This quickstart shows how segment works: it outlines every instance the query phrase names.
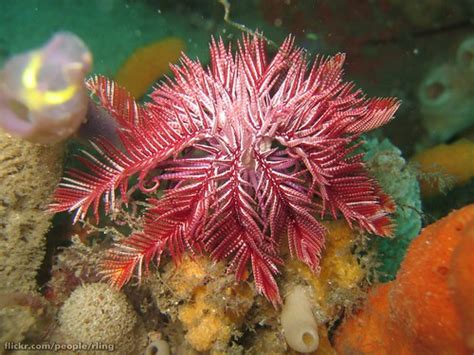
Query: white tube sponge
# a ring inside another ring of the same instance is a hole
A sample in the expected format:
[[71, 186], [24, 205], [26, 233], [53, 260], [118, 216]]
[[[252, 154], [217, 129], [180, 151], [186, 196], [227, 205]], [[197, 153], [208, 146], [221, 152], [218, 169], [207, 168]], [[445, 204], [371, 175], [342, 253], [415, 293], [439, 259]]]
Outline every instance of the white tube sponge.
[[85, 118], [88, 106], [88, 95], [84, 83], [85, 75], [89, 72], [92, 61], [92, 54], [81, 40], [73, 34], [65, 32], [59, 32], [41, 48], [17, 55], [8, 60], [0, 74], [0, 127], [10, 134], [38, 143], [49, 144], [55, 143], [66, 138], [76, 131]]
[[311, 309], [311, 304], [305, 292], [304, 288], [300, 286], [296, 286], [287, 296], [281, 314], [281, 322], [285, 337], [288, 344], [293, 350], [303, 353], [315, 352], [319, 345], [319, 338], [317, 328], [317, 324]]

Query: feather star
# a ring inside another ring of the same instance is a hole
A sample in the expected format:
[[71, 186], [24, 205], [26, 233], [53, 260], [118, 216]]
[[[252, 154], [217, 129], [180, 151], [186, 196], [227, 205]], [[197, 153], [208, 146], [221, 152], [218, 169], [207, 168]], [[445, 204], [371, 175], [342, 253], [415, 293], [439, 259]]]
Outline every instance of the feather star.
[[[122, 147], [115, 146], [104, 137], [93, 140], [94, 154], [84, 152], [77, 157], [85, 169], [70, 169], [57, 189], [50, 209], [55, 212], [76, 211], [75, 220], [84, 219], [89, 209], [98, 217], [100, 205], [108, 212], [126, 202], [130, 178], [135, 176], [138, 189], [150, 195], [149, 207], [145, 214], [143, 231], [134, 233], [111, 249], [102, 263], [102, 273], [111, 284], [121, 287], [135, 275], [140, 277], [151, 261], [159, 262], [162, 254], [167, 251], [177, 263], [185, 251], [207, 252], [215, 260], [229, 259], [229, 269], [241, 281], [250, 263], [257, 290], [275, 305], [282, 303], [275, 277], [282, 262], [279, 252], [285, 236], [291, 256], [299, 259], [314, 271], [318, 271], [326, 230], [316, 217], [330, 215], [334, 218], [344, 217], [350, 225], [381, 236], [391, 236], [393, 225], [388, 214], [394, 211], [394, 204], [367, 172], [361, 155], [357, 153], [361, 134], [384, 125], [392, 119], [400, 103], [392, 98], [367, 99], [352, 83], [342, 81], [343, 53], [327, 58], [317, 57], [310, 66], [304, 51], [294, 45], [292, 36], [287, 38], [274, 56], [269, 60], [262, 38], [244, 36], [235, 53], [220, 40], [210, 42], [210, 67], [205, 67], [183, 55], [179, 65], [171, 66], [175, 78], [155, 88], [150, 103], [138, 105], [124, 89], [103, 77], [93, 77], [87, 83], [88, 89], [116, 122]], [[166, 180], [167, 187], [159, 199], [153, 193]]]

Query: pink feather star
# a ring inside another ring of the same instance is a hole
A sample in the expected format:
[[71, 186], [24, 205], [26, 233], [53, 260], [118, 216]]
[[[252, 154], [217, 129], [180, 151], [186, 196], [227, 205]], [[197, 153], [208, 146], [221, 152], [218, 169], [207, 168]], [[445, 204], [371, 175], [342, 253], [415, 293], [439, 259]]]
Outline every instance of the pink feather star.
[[267, 58], [264, 40], [244, 37], [235, 54], [220, 41], [210, 44], [211, 62], [207, 68], [183, 55], [179, 66], [172, 66], [174, 79], [161, 85], [151, 94], [152, 102], [142, 106], [136, 103], [125, 90], [102, 77], [93, 78], [86, 84], [102, 105], [116, 121], [122, 148], [115, 146], [103, 137], [92, 142], [97, 154], [84, 153], [79, 158], [86, 169], [70, 169], [55, 193], [51, 211], [76, 211], [75, 220], [83, 219], [91, 208], [97, 218], [101, 200], [107, 213], [117, 204], [126, 202], [129, 179], [137, 175], [137, 185], [144, 193], [152, 194], [164, 180], [168, 185], [162, 197], [147, 200], [153, 206], [146, 211], [143, 232], [134, 234], [110, 250], [101, 270], [111, 284], [121, 287], [135, 274], [140, 277], [151, 261], [158, 261], [165, 250], [178, 262], [184, 251], [207, 251], [214, 260], [229, 259], [229, 267], [239, 281], [244, 278], [246, 267], [251, 265], [257, 290], [276, 305], [281, 301], [275, 277], [282, 262], [279, 253], [283, 236], [287, 238], [290, 253], [317, 272], [327, 230], [315, 216], [344, 217], [351, 226], [355, 224], [367, 232], [387, 237], [393, 230], [388, 214], [395, 208], [391, 200], [366, 171], [361, 154], [356, 154], [360, 134], [382, 126], [392, 119], [400, 103], [392, 98], [366, 99], [360, 90], [354, 90], [353, 84], [341, 81], [344, 54], [328, 58], [317, 58], [310, 67], [303, 50], [293, 45], [293, 38], [287, 38], [271, 61]]

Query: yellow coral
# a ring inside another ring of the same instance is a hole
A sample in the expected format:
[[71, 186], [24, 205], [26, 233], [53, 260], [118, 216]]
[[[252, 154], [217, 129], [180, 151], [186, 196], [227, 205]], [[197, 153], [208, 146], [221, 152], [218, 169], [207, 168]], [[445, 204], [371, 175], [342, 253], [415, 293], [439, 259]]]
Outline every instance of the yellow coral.
[[[418, 163], [422, 172], [430, 174], [437, 173], [445, 174], [454, 178], [456, 185], [461, 185], [469, 181], [474, 175], [474, 142], [466, 139], [461, 139], [450, 145], [442, 144], [426, 150], [416, 155], [412, 160]], [[434, 196], [440, 192], [440, 187], [439, 183], [431, 184], [423, 179], [420, 184], [422, 195], [426, 197]]]
[[297, 260], [292, 260], [288, 262], [288, 269], [290, 273], [295, 273], [306, 281], [313, 289], [315, 300], [324, 314], [329, 315], [333, 312], [333, 307], [328, 301], [330, 293], [335, 289], [339, 289], [350, 290], [357, 287], [358, 283], [362, 280], [364, 274], [354, 255], [350, 252], [353, 245], [354, 237], [353, 232], [349, 227], [345, 221], [339, 220], [325, 223], [325, 225], [328, 229], [328, 234], [325, 251], [321, 260], [321, 271], [319, 275], [315, 274], [304, 264]]
[[163, 40], [158, 41], [146, 46], [137, 49], [128, 59], [119, 70], [115, 78], [118, 83], [123, 86], [135, 97], [142, 97], [146, 92], [154, 82], [169, 71], [169, 64], [177, 61], [181, 53], [185, 48], [185, 43], [179, 38], [170, 37]]

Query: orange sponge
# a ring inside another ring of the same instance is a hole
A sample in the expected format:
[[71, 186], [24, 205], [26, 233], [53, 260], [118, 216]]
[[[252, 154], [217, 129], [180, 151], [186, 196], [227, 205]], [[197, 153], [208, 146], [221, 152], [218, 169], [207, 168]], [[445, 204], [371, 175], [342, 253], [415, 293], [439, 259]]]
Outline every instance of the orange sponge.
[[[449, 145], [443, 144], [439, 145], [421, 152], [414, 156], [412, 160], [418, 163], [422, 172], [427, 173], [441, 173], [453, 177], [456, 185], [461, 185], [467, 183], [474, 175], [474, 142], [466, 139], [461, 139]], [[434, 196], [440, 192], [440, 187], [437, 183], [431, 184], [422, 178], [420, 182], [421, 194], [426, 197]]]
[[115, 78], [116, 82], [125, 87], [130, 92], [133, 97], [138, 98], [144, 95], [154, 82], [169, 71], [169, 64], [177, 61], [185, 47], [185, 43], [179, 38], [170, 37], [165, 39], [137, 49], [120, 68]]
[[463, 327], [464, 337], [470, 351], [474, 353], [474, 284], [473, 280], [474, 268], [474, 222], [471, 222], [466, 228], [466, 237], [462, 239], [453, 254], [451, 266], [453, 271], [451, 280], [451, 287], [454, 293], [453, 297], [458, 311], [461, 316], [461, 322]]
[[474, 204], [454, 212], [424, 229], [418, 238], [412, 242], [395, 281], [385, 284], [371, 291], [364, 309], [357, 315], [345, 321], [336, 337], [336, 348], [340, 353], [385, 354], [426, 354], [430, 353], [445, 354], [468, 354], [472, 348], [473, 302], [470, 297], [474, 283], [474, 272], [472, 259], [474, 222]]

